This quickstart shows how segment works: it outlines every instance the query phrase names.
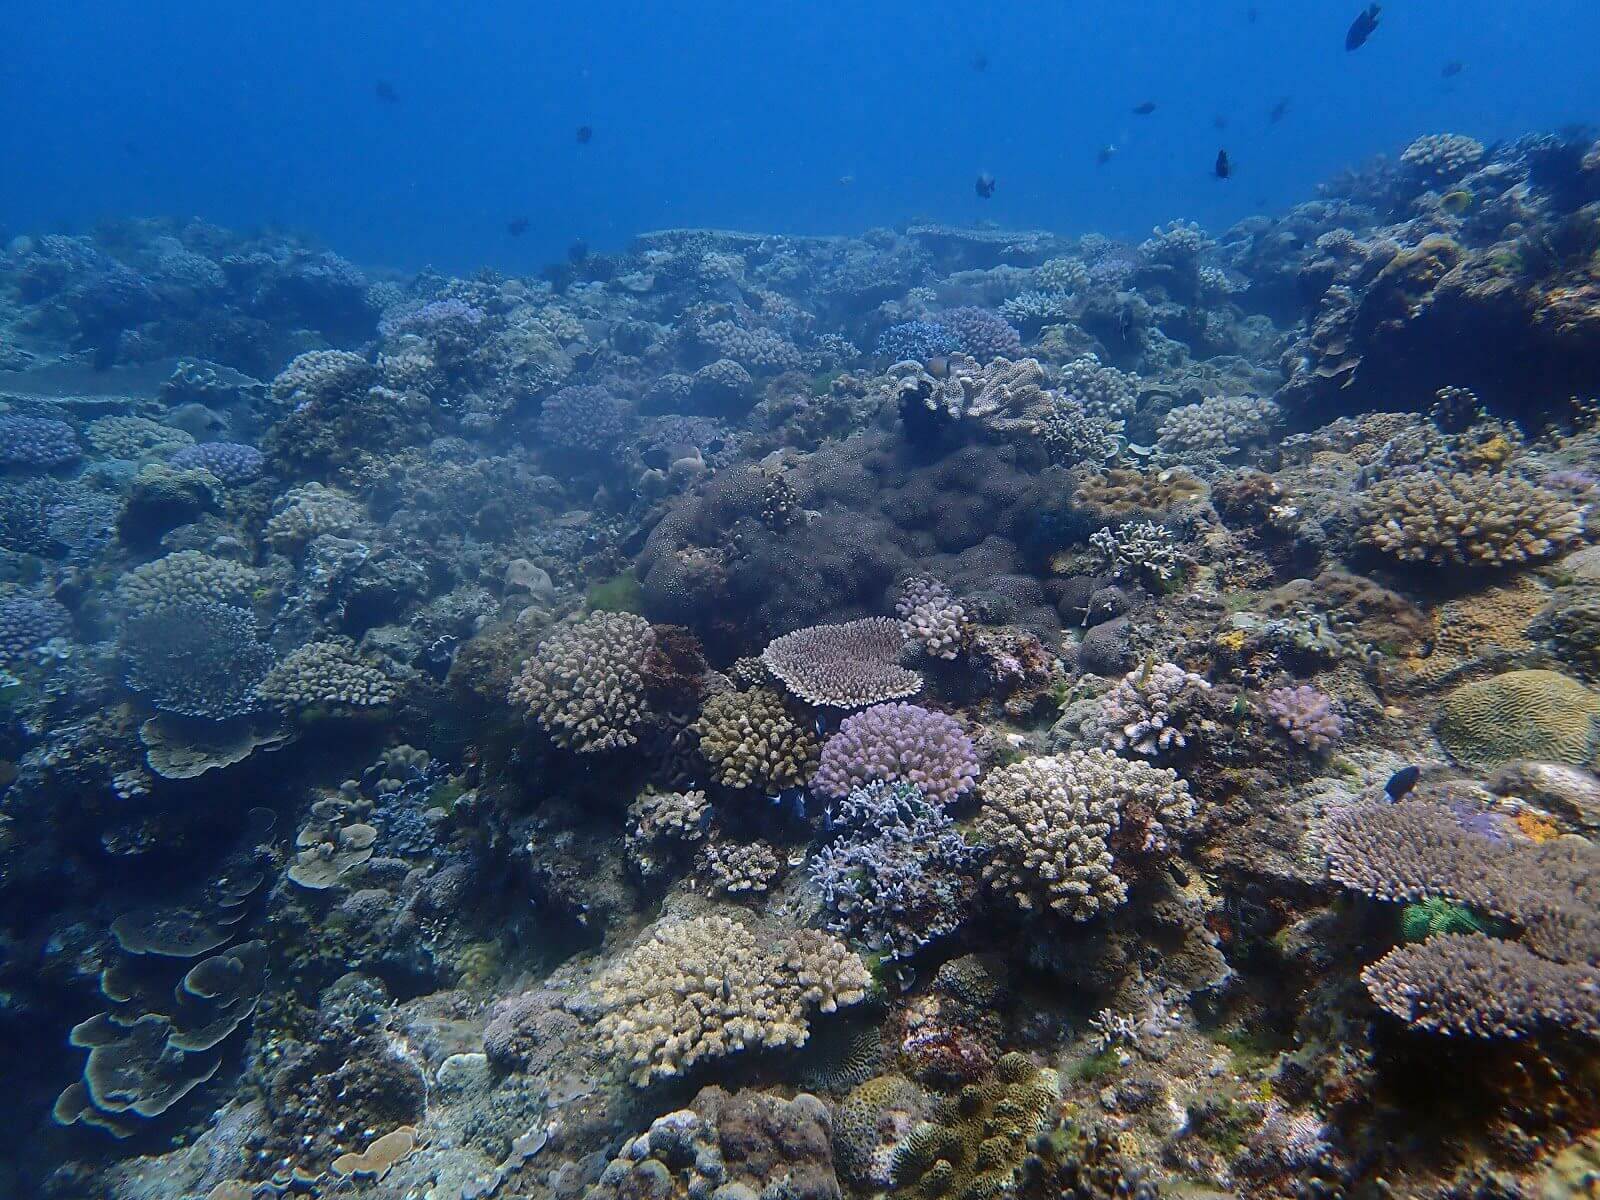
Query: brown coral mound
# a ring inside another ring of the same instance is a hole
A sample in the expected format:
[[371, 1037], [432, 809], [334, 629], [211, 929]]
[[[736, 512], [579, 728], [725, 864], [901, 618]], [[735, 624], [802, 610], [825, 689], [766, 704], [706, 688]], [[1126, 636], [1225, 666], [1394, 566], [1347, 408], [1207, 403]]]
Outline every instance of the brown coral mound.
[[1417, 472], [1379, 481], [1368, 488], [1362, 505], [1363, 541], [1404, 562], [1500, 567], [1548, 558], [1581, 539], [1583, 510], [1569, 501], [1516, 476]]
[[644, 619], [628, 613], [597, 612], [547, 638], [522, 668], [509, 689], [510, 702], [525, 707], [557, 744], [581, 752], [595, 752], [633, 745], [646, 714], [642, 668], [656, 640], [653, 630]]
[[767, 688], [755, 688], [747, 692], [725, 692], [711, 697], [692, 728], [699, 738], [700, 749], [718, 782], [726, 787], [754, 789], [770, 795], [807, 784], [816, 768], [821, 746], [807, 723], [790, 714], [780, 694]]
[[761, 656], [764, 664], [792, 695], [814, 706], [850, 709], [911, 697], [921, 691], [923, 683], [918, 673], [899, 666], [896, 661], [906, 642], [898, 622], [889, 618], [868, 618], [842, 624], [814, 626], [778, 638], [769, 644]]
[[1162, 514], [1173, 508], [1198, 500], [1205, 495], [1205, 484], [1186, 471], [1175, 468], [1157, 471], [1116, 468], [1084, 477], [1074, 494], [1077, 502], [1110, 515]]

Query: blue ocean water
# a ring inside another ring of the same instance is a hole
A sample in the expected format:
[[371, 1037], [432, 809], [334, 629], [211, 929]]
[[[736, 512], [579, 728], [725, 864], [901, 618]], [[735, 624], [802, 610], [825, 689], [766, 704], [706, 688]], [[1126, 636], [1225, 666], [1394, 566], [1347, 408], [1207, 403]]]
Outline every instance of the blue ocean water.
[[[1335, 170], [1442, 128], [1488, 140], [1593, 119], [1600, 110], [1600, 75], [1593, 70], [1600, 6], [1584, 1], [1425, 0], [1385, 4], [1379, 31], [1355, 54], [1342, 48], [1353, 0], [1088, 3], [734, 3], [440, 4], [414, 0], [219, 5], [190, 0], [136, 6], [72, 0], [15, 6], [5, 19], [9, 49], [0, 87], [1, 230], [80, 229], [103, 214], [192, 213], [229, 226], [275, 222], [314, 232], [358, 260], [404, 266], [531, 268], [561, 254], [575, 238], [609, 250], [643, 229], [701, 225], [820, 234], [927, 217], [1140, 236], [1154, 223], [1182, 215], [1212, 228], [1295, 202]], [[1217, 149], [1226, 147], [1238, 171], [1225, 185], [1211, 175]], [[981, 170], [998, 180], [992, 201], [978, 199], [972, 183]], [[530, 224], [519, 240], [505, 230], [519, 216]], [[1118, 148], [1108, 164], [1095, 162], [1102, 145]]]

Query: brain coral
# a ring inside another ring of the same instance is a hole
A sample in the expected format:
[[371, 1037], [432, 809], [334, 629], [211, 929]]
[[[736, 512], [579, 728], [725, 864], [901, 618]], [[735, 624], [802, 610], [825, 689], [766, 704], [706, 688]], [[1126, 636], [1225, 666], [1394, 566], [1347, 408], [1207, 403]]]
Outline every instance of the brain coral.
[[1119, 758], [1101, 749], [1061, 756], [1032, 757], [990, 773], [981, 787], [983, 805], [976, 826], [978, 840], [992, 849], [982, 872], [988, 884], [1028, 911], [1050, 910], [1075, 920], [1087, 920], [1124, 902], [1128, 885], [1115, 869], [1127, 858], [1165, 851], [1169, 830], [1182, 830], [1194, 812], [1188, 786], [1174, 772]]
[[790, 713], [779, 693], [768, 688], [757, 687], [745, 692], [727, 691], [709, 698], [693, 727], [702, 752], [718, 782], [727, 787], [754, 789], [770, 795], [807, 784], [816, 768], [819, 745], [808, 723]]
[[1496, 567], [1548, 558], [1583, 537], [1583, 510], [1564, 497], [1513, 475], [1422, 472], [1383, 479], [1367, 488], [1362, 507], [1363, 540], [1401, 561]]
[[525, 707], [557, 744], [581, 752], [595, 752], [633, 745], [646, 714], [641, 668], [656, 639], [651, 626], [640, 617], [627, 613], [595, 612], [576, 624], [561, 628], [540, 644], [533, 656], [524, 662], [509, 691], [510, 702]]
[[814, 787], [827, 796], [842, 797], [868, 781], [906, 781], [916, 785], [927, 798], [939, 804], [951, 804], [971, 787], [977, 776], [977, 761], [972, 742], [956, 719], [910, 703], [880, 704], [845, 718], [837, 732], [825, 743]]
[[752, 1048], [799, 1047], [809, 1038], [808, 1011], [831, 1012], [862, 1000], [870, 985], [870, 977], [860, 958], [830, 934], [804, 928], [782, 938], [760, 938], [748, 926], [719, 914], [687, 919], [663, 919], [592, 987], [605, 1011], [596, 1028], [603, 1049], [619, 1058], [635, 1086], [678, 1075], [705, 1061]]
[[1434, 731], [1453, 759], [1467, 765], [1490, 766], [1518, 758], [1582, 765], [1590, 762], [1596, 750], [1596, 719], [1600, 717], [1600, 696], [1566, 675], [1550, 670], [1524, 670], [1504, 673], [1490, 679], [1462, 685], [1445, 697]]
[[780, 637], [769, 644], [761, 655], [763, 663], [790, 693], [809, 704], [824, 707], [855, 708], [916, 695], [923, 686], [920, 676], [896, 663], [905, 639], [898, 622], [889, 618], [868, 618], [847, 623], [809, 627]]

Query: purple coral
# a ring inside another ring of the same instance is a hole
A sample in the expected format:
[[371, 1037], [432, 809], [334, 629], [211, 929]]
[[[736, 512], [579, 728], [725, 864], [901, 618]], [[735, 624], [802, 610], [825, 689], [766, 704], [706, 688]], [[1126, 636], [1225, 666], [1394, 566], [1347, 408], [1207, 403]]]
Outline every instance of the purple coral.
[[264, 464], [264, 455], [254, 447], [245, 444], [224, 442], [207, 442], [184, 447], [170, 457], [169, 465], [180, 470], [196, 468], [206, 470], [225, 484], [236, 485], [250, 482], [261, 475]]
[[21, 658], [50, 639], [67, 633], [71, 625], [71, 615], [65, 607], [53, 599], [27, 596], [16, 596], [0, 602], [0, 660], [12, 661]]
[[984, 364], [997, 357], [1016, 359], [1021, 357], [1022, 345], [1019, 333], [1001, 317], [985, 309], [970, 306], [950, 310], [939, 315], [938, 323], [961, 344], [961, 350]]
[[631, 428], [633, 416], [631, 407], [598, 385], [565, 386], [544, 402], [538, 421], [538, 430], [541, 441], [548, 447], [574, 454], [603, 457], [615, 451]]
[[56, 466], [77, 459], [82, 451], [71, 425], [59, 420], [12, 415], [0, 416], [0, 464], [42, 467]]
[[486, 316], [484, 310], [453, 297], [429, 302], [385, 314], [378, 324], [379, 333], [387, 338], [409, 333], [424, 337], [458, 334], [481, 325]]
[[1292, 687], [1279, 687], [1267, 693], [1265, 701], [1268, 714], [1293, 742], [1314, 752], [1322, 750], [1343, 736], [1344, 722], [1332, 698], [1306, 683]]
[[867, 781], [906, 781], [916, 785], [931, 801], [948, 805], [972, 787], [978, 772], [973, 743], [954, 718], [909, 703], [880, 704], [845, 719], [838, 732], [825, 743], [813, 786], [819, 793], [840, 798]]

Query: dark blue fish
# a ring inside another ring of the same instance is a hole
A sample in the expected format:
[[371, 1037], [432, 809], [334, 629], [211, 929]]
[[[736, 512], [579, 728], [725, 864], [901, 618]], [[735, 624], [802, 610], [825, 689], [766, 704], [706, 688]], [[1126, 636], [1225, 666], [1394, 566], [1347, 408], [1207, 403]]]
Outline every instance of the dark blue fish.
[[1378, 26], [1381, 7], [1378, 3], [1372, 3], [1355, 18], [1346, 34], [1345, 45], [1347, 52], [1356, 50], [1363, 46]]
[[1459, 60], [1450, 60], [1444, 64], [1441, 70], [1441, 76], [1445, 78], [1451, 78], [1460, 74], [1464, 68], [1464, 64]]
[[592, 139], [594, 130], [590, 125], [583, 125], [578, 127], [576, 134], [577, 141], [581, 144], [588, 144]]
[[377, 98], [384, 103], [391, 104], [397, 103], [400, 98], [399, 94], [392, 84], [386, 80], [378, 80], [373, 90]]
[[1218, 152], [1214, 165], [1214, 173], [1217, 178], [1223, 180], [1230, 178], [1232, 171], [1232, 165], [1226, 150], [1221, 148]]
[[977, 178], [975, 185], [976, 194], [981, 198], [987, 199], [993, 196], [996, 184], [995, 178], [987, 172], [981, 172]]
[[1412, 764], [1393, 774], [1384, 786], [1384, 795], [1390, 802], [1397, 802], [1410, 792], [1416, 785], [1420, 777], [1420, 768]]
[[1133, 114], [1144, 116], [1152, 114], [1156, 108], [1155, 102], [1146, 100], [1132, 109]]

